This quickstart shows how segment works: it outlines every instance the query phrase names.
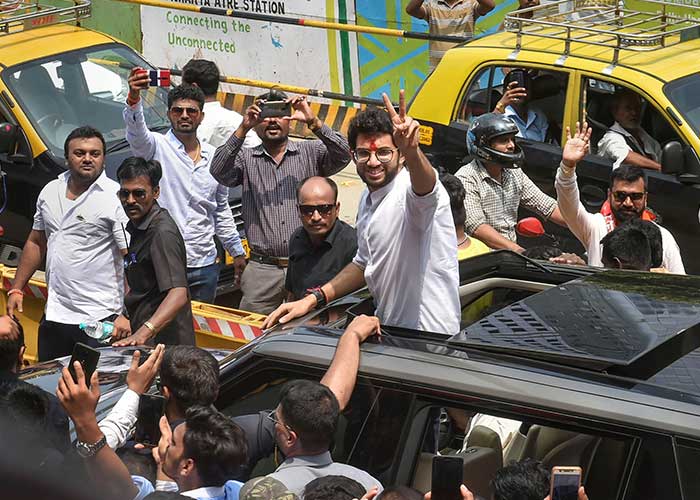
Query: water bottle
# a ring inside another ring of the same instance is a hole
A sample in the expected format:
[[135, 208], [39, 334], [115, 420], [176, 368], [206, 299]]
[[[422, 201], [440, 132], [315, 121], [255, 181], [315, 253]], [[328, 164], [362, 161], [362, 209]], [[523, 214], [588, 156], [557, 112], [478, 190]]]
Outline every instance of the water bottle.
[[114, 329], [114, 323], [107, 321], [92, 321], [90, 322], [85, 322], [80, 324], [79, 327], [87, 335], [98, 340], [103, 343], [108, 343]]

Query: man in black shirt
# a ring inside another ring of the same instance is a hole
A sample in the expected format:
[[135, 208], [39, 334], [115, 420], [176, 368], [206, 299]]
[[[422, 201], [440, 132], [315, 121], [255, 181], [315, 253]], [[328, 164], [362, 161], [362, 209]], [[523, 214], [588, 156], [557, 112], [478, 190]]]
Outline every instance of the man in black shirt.
[[125, 229], [132, 235], [124, 264], [129, 290], [125, 298], [125, 304], [130, 320], [132, 335], [112, 345], [118, 346], [160, 343], [165, 344], [187, 344], [194, 345], [195, 341], [189, 291], [187, 283], [187, 266], [184, 242], [176, 224], [166, 210], [160, 207], [156, 201], [159, 195], [159, 184], [162, 174], [161, 166], [158, 161], [132, 157], [124, 161], [116, 172], [120, 183], [119, 198], [130, 221]]
[[299, 214], [302, 224], [290, 237], [289, 262], [285, 285], [288, 295], [287, 300], [299, 300], [309, 293], [321, 293], [319, 287], [332, 279], [348, 264], [352, 261], [357, 250], [357, 239], [355, 229], [338, 219], [340, 204], [337, 200], [338, 188], [333, 180], [323, 177], [309, 177], [302, 181], [297, 188], [297, 198]]

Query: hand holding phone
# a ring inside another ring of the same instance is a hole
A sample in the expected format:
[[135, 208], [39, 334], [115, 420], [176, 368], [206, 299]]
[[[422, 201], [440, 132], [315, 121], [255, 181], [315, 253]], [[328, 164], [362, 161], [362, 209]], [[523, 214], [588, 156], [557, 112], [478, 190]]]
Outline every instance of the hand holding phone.
[[75, 372], [74, 363], [76, 361], [80, 363], [85, 375], [85, 381], [88, 388], [90, 388], [91, 378], [97, 367], [101, 352], [82, 343], [76, 343], [68, 366], [68, 369], [74, 382], [78, 384], [77, 376]]
[[552, 468], [550, 494], [550, 500], [578, 500], [578, 493], [581, 483], [582, 469], [579, 467], [565, 467], [559, 466]]
[[142, 394], [139, 399], [138, 413], [134, 438], [136, 442], [148, 446], [157, 446], [161, 436], [159, 423], [161, 418], [164, 413], [166, 400], [163, 396], [147, 394]]
[[460, 490], [463, 480], [463, 471], [464, 463], [462, 457], [446, 456], [435, 456], [433, 460], [431, 484], [431, 500], [462, 500], [462, 494]]

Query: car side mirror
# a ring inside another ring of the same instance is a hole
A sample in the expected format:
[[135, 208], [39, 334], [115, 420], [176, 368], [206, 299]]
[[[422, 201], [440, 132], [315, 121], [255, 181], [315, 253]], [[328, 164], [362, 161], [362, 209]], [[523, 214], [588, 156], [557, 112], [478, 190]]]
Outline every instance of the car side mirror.
[[4, 123], [0, 123], [0, 154], [10, 154], [14, 153], [16, 145], [17, 135], [17, 127], [14, 125], [6, 122]]
[[540, 237], [545, 235], [545, 230], [540, 220], [534, 217], [528, 217], [519, 221], [516, 225], [516, 233], [521, 236], [525, 237], [532, 238]]
[[669, 174], [682, 174], [685, 170], [685, 156], [683, 146], [677, 141], [670, 141], [663, 146], [662, 151], [661, 163], [663, 167], [663, 172]]

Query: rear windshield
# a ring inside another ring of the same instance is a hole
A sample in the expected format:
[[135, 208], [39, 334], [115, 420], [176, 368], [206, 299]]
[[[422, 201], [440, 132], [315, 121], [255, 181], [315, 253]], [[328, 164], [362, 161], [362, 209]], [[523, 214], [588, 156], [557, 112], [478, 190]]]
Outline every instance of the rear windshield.
[[670, 83], [665, 86], [664, 91], [667, 96], [684, 118], [690, 125], [696, 135], [700, 135], [700, 98], [700, 73], [697, 73], [681, 78]]

